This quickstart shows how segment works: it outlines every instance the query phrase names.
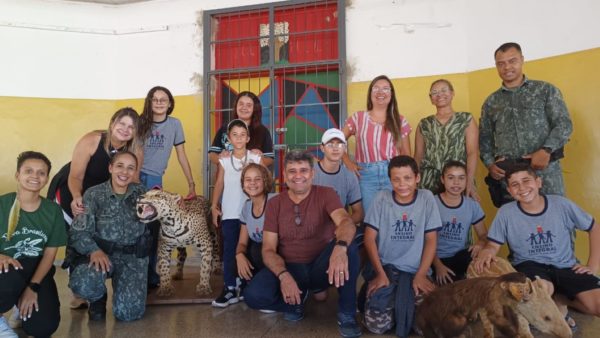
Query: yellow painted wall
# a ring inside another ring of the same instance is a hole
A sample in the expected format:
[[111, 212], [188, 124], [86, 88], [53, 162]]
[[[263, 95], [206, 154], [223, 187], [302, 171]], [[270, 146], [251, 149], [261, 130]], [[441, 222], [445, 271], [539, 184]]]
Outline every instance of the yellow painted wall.
[[[109, 118], [118, 108], [128, 105], [140, 112], [143, 105], [143, 98], [124, 100], [82, 100], [0, 97], [0, 125], [4, 128], [0, 147], [0, 193], [14, 191], [15, 159], [19, 152], [30, 149], [41, 151], [48, 155], [56, 170], [70, 160], [72, 149], [79, 138], [89, 130], [106, 128]], [[597, 205], [600, 201], [600, 156], [600, 133], [594, 131], [600, 129], [600, 120], [597, 116], [600, 105], [600, 48], [525, 63], [525, 72], [530, 78], [548, 81], [559, 87], [562, 91], [574, 123], [574, 132], [566, 150], [566, 158], [563, 162], [567, 196], [598, 219]], [[481, 105], [486, 97], [501, 85], [496, 70], [492, 68], [463, 74], [397, 79], [393, 81], [397, 92], [400, 109], [415, 129], [420, 119], [435, 112], [427, 95], [431, 81], [442, 77], [450, 80], [455, 88], [454, 108], [458, 111], [470, 111], [479, 119]], [[186, 149], [193, 171], [198, 193], [202, 193], [203, 156], [206, 151], [203, 144], [204, 135], [201, 99], [197, 96], [177, 96], [174, 116], [182, 121], [186, 137]], [[169, 190], [184, 194], [187, 190], [187, 184], [173, 153], [165, 178], [165, 187]], [[352, 113], [366, 108], [366, 93], [369, 82], [349, 83], [348, 90], [348, 113]], [[490, 224], [496, 210], [491, 204], [483, 179], [486, 169], [480, 166], [477, 181], [487, 216], [486, 225]], [[588, 253], [587, 235], [583, 234], [577, 238], [577, 256], [585, 261]]]
[[[600, 215], [598, 208], [600, 201], [600, 139], [600, 120], [598, 111], [600, 106], [600, 48], [527, 62], [524, 67], [524, 72], [529, 78], [549, 81], [561, 89], [574, 124], [574, 132], [566, 148], [566, 158], [562, 161], [567, 197], [574, 201], [598, 220]], [[435, 113], [435, 109], [431, 104], [427, 95], [431, 82], [439, 78], [446, 78], [452, 82], [456, 93], [453, 105], [456, 111], [469, 111], [479, 120], [481, 107], [485, 98], [502, 84], [494, 68], [462, 74], [451, 74], [427, 77], [409, 78], [393, 80], [401, 112], [415, 129], [422, 117]], [[348, 87], [348, 113], [366, 109], [366, 94], [369, 82], [352, 83]], [[486, 213], [486, 224], [488, 228], [496, 212], [491, 202], [483, 179], [487, 171], [480, 162], [477, 180], [483, 207]], [[587, 234], [578, 233], [576, 248], [577, 257], [586, 263], [589, 248]], [[411, 136], [414, 150], [414, 132]]]

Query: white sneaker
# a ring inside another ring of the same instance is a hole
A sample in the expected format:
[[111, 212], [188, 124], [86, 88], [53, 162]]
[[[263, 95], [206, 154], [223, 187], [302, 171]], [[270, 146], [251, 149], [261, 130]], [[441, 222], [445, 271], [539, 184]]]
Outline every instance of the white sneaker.
[[8, 319], [8, 324], [12, 329], [21, 328], [22, 326], [22, 321], [20, 317], [19, 310], [15, 305], [13, 308], [13, 310], [9, 318]]
[[0, 338], [18, 338], [18, 336], [9, 326], [5, 317], [1, 315], [0, 316]]

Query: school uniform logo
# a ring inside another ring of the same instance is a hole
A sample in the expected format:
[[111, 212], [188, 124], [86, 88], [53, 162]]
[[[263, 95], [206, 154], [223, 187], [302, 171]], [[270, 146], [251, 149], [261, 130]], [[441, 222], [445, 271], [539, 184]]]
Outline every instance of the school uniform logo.
[[439, 233], [439, 238], [441, 238], [450, 241], [458, 241], [462, 242], [463, 238], [462, 233], [464, 229], [462, 222], [458, 222], [457, 217], [453, 216], [451, 221], [447, 221], [442, 227], [441, 231]]
[[396, 241], [413, 241], [415, 237], [414, 233], [416, 226], [415, 222], [411, 219], [409, 219], [407, 213], [403, 212], [402, 215], [402, 220], [398, 220], [394, 223], [393, 228], [394, 232], [391, 236], [391, 240]]
[[160, 148], [160, 149], [164, 148], [165, 140], [165, 136], [161, 134], [158, 130], [153, 130], [149, 138], [147, 143], [147, 147], [152, 148]]
[[251, 235], [251, 236], [254, 240], [254, 241], [258, 242], [262, 242], [263, 234], [257, 226], [254, 231]]
[[540, 254], [555, 253], [557, 250], [553, 243], [556, 236], [549, 230], [545, 231], [541, 225], [537, 225], [535, 233], [531, 232], [526, 239], [530, 246], [528, 251], [530, 255], [536, 254]]

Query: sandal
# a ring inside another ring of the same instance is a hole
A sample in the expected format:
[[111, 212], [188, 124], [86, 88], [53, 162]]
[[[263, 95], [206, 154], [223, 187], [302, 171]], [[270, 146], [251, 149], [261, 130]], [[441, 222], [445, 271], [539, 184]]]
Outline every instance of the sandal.
[[574, 333], [578, 330], [578, 326], [574, 319], [567, 313], [565, 316], [565, 320], [567, 324], [573, 333]]

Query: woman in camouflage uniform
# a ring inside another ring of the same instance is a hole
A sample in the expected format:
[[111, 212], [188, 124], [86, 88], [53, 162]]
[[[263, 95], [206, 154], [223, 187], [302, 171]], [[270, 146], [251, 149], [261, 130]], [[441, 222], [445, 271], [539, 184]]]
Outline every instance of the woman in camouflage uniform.
[[69, 244], [88, 259], [81, 262], [75, 262], [75, 267], [70, 276], [69, 286], [74, 292], [90, 302], [89, 314], [91, 320], [100, 320], [105, 318], [106, 287], [105, 282], [106, 278], [112, 278], [113, 288], [113, 313], [118, 320], [129, 321], [141, 318], [145, 310], [149, 243], [148, 238], [149, 232], [144, 224], [137, 219], [135, 208], [137, 198], [145, 192], [143, 185], [133, 182], [137, 172], [138, 164], [136, 156], [130, 152], [126, 151], [118, 153], [112, 157], [109, 167], [112, 179], [89, 189], [84, 193], [83, 201], [86, 208], [84, 214], [75, 218], [69, 233]]

